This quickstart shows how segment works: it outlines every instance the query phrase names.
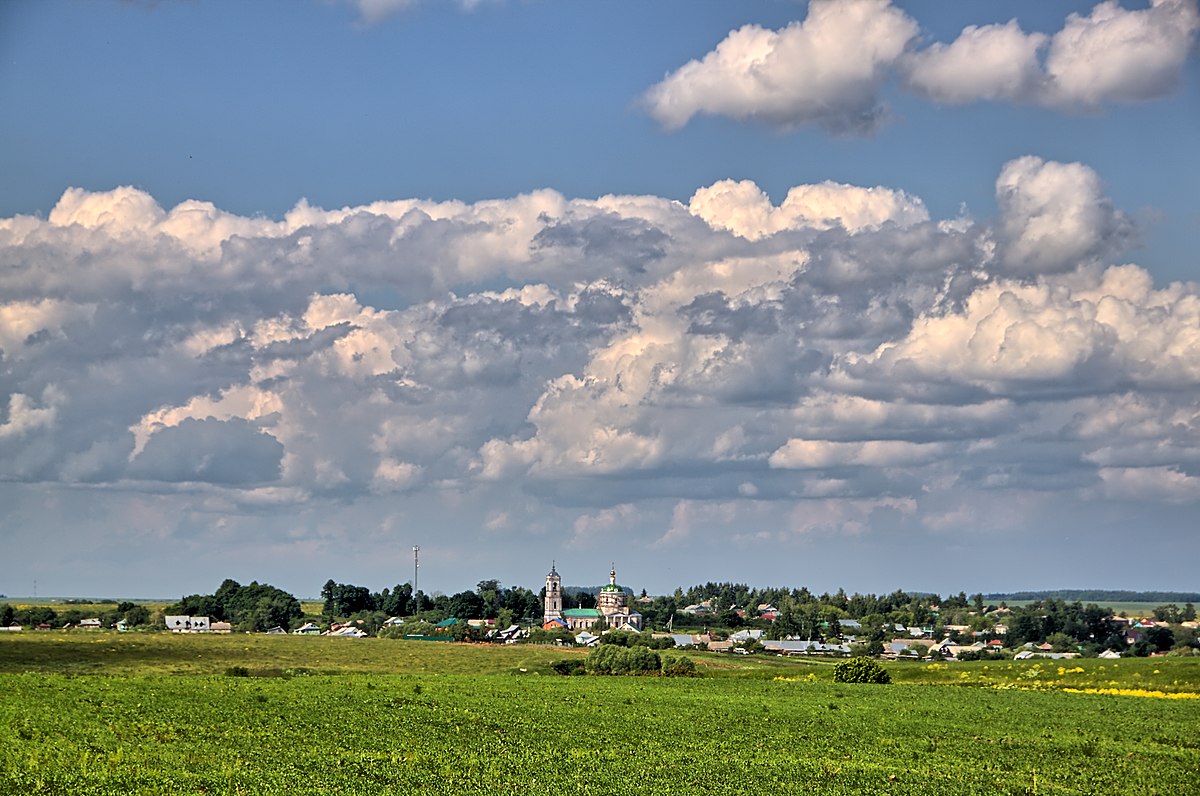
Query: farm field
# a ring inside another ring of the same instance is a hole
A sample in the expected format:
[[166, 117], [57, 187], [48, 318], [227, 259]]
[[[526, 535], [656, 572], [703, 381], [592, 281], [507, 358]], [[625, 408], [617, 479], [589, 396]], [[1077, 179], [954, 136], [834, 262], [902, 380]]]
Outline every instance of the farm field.
[[[1088, 601], [1084, 600], [1084, 604], [1094, 603], [1116, 614], [1124, 614], [1131, 617], [1153, 617], [1154, 609], [1167, 603], [1160, 601], [1110, 601], [1102, 600]], [[1014, 599], [1005, 601], [1010, 608], [1023, 607], [1039, 601], [1035, 600], [1024, 600]], [[1000, 601], [988, 601], [993, 604]]]
[[[1200, 669], [1194, 659], [1071, 661], [1060, 676], [1058, 663], [888, 664], [897, 684], [882, 686], [833, 684], [829, 663], [696, 655], [705, 676], [695, 679], [567, 677], [549, 675], [549, 663], [580, 652], [550, 648], [474, 646], [395, 641], [252, 636], [200, 637], [76, 632], [0, 637], [0, 794], [251, 794], [500, 793], [662, 794], [845, 793], [938, 794], [1193, 793], [1200, 749], [1194, 730], [1200, 711]], [[1178, 698], [1067, 692], [1064, 688], [1100, 686], [1129, 692], [1175, 694]]]

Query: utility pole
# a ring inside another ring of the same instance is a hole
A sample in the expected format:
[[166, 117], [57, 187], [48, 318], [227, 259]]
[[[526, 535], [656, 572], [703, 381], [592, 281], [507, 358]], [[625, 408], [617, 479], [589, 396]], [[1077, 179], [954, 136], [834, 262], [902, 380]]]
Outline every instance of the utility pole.
[[414, 598], [418, 588], [419, 562], [419, 553], [420, 549], [419, 545], [414, 545], [412, 549], [414, 556], [414, 569], [413, 588]]

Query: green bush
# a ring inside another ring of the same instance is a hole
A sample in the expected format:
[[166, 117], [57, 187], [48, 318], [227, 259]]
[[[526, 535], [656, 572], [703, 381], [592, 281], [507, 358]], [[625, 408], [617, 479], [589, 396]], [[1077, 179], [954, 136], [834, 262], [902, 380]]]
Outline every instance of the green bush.
[[890, 676], [886, 669], [873, 659], [865, 657], [856, 657], [837, 663], [834, 669], [833, 682], [887, 684], [891, 682]]
[[687, 677], [696, 676], [696, 670], [694, 661], [686, 656], [664, 655], [661, 660], [661, 671], [664, 676], [673, 677]]
[[623, 647], [610, 644], [598, 646], [590, 653], [585, 661], [585, 668], [588, 674], [603, 675], [634, 675], [657, 674], [661, 669], [661, 662], [657, 654], [645, 647]]
[[551, 663], [551, 669], [558, 674], [566, 676], [579, 675], [585, 674], [585, 666], [583, 661], [578, 659], [565, 659]]

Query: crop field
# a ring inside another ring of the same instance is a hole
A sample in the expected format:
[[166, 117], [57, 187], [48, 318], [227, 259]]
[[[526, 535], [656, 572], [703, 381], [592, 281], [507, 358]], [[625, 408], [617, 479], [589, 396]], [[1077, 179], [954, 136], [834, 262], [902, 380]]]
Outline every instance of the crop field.
[[[1159, 601], [1137, 601], [1083, 600], [1083, 604], [1094, 603], [1116, 614], [1122, 613], [1131, 617], [1147, 617], [1152, 616], [1156, 607], [1162, 606], [1166, 603]], [[1015, 599], [1005, 601], [1010, 608], [1026, 606], [1040, 601], [1036, 600], [1019, 600]], [[988, 601], [995, 604], [1000, 601]]]
[[833, 684], [828, 662], [695, 655], [702, 678], [562, 677], [549, 674], [549, 663], [580, 652], [550, 648], [477, 646], [397, 641], [251, 636], [201, 637], [75, 632], [0, 636], [0, 794], [381, 794], [389, 793], [739, 794], [782, 793], [998, 794], [1193, 793], [1200, 764], [1200, 670], [1195, 659], [887, 664], [896, 682], [889, 686]]

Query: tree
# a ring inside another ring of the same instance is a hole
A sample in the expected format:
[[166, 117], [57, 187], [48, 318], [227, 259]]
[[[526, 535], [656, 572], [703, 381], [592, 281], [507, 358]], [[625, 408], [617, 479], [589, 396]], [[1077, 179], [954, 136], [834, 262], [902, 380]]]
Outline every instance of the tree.
[[1066, 633], [1060, 632], [1055, 632], [1047, 636], [1046, 642], [1052, 645], [1054, 651], [1061, 652], [1073, 651], [1077, 645], [1076, 640]]
[[499, 579], [481, 580], [477, 585], [476, 592], [483, 604], [483, 618], [495, 619], [502, 603], [502, 593]]
[[396, 585], [390, 592], [385, 588], [376, 601], [376, 608], [390, 616], [406, 616], [410, 614], [413, 597], [411, 584], [406, 583]]
[[1146, 634], [1146, 641], [1153, 647], [1155, 651], [1163, 652], [1168, 650], [1175, 645], [1175, 639], [1173, 631], [1169, 628], [1165, 627], [1156, 626], [1149, 629]]
[[268, 584], [253, 583], [243, 587], [234, 580], [226, 579], [213, 595], [192, 595], [184, 597], [179, 602], [167, 608], [166, 613], [209, 617], [230, 622], [245, 630], [265, 630], [275, 626], [288, 628], [302, 618], [303, 614], [299, 601], [292, 595]]
[[502, 630], [514, 625], [514, 617], [512, 611], [507, 608], [500, 608], [495, 618], [497, 628]]
[[451, 616], [460, 619], [478, 619], [483, 618], [486, 605], [483, 599], [473, 591], [468, 590], [454, 595], [450, 599], [448, 609]]
[[1167, 623], [1177, 624], [1183, 621], [1182, 616], [1183, 612], [1174, 604], [1170, 604], [1156, 607], [1153, 611], [1154, 618], [1158, 621], [1169, 622]]
[[323, 607], [322, 614], [327, 620], [331, 619], [337, 615], [336, 608], [336, 595], [337, 585], [334, 580], [328, 579], [322, 588], [320, 594], [323, 600]]

